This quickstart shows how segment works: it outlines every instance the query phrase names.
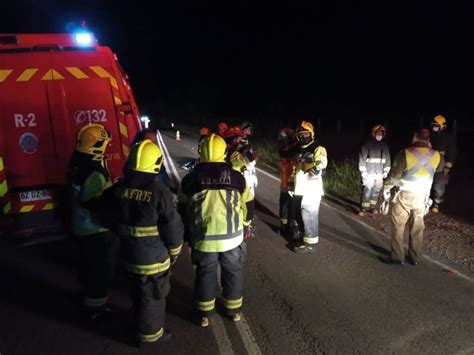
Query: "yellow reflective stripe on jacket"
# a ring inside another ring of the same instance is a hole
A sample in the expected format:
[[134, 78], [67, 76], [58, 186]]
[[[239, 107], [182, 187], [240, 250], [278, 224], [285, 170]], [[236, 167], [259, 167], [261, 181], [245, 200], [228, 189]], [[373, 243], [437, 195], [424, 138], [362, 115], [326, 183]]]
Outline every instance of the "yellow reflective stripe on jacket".
[[224, 307], [228, 309], [236, 309], [242, 307], [243, 301], [243, 297], [240, 298], [235, 300], [228, 300], [224, 299]]
[[204, 190], [193, 195], [194, 223], [192, 227], [192, 244], [195, 249], [205, 252], [224, 252], [232, 249], [240, 245], [243, 239], [243, 223], [246, 213], [245, 196], [238, 191], [234, 190]]
[[124, 266], [126, 270], [130, 272], [135, 274], [146, 275], [151, 275], [168, 270], [170, 267], [170, 258], [167, 258], [164, 262], [160, 263], [150, 264], [138, 264], [124, 263]]
[[209, 301], [200, 301], [196, 300], [196, 307], [198, 310], [206, 312], [211, 311], [214, 309], [215, 305], [215, 297], [213, 300]]
[[117, 229], [119, 234], [125, 236], [138, 237], [142, 237], [159, 236], [159, 232], [157, 226], [149, 226], [145, 227], [135, 226], [122, 225], [118, 225]]
[[182, 248], [182, 244], [181, 244], [178, 246], [173, 248], [169, 248], [169, 253], [171, 256], [175, 256], [179, 255], [179, 252], [180, 254]]
[[84, 298], [83, 302], [85, 306], [92, 307], [100, 307], [105, 305], [106, 304], [107, 304], [108, 299], [107, 295], [106, 297], [99, 298], [85, 297]]
[[139, 337], [142, 342], [154, 342], [160, 339], [164, 333], [164, 328], [160, 328], [160, 330], [154, 334], [139, 334]]

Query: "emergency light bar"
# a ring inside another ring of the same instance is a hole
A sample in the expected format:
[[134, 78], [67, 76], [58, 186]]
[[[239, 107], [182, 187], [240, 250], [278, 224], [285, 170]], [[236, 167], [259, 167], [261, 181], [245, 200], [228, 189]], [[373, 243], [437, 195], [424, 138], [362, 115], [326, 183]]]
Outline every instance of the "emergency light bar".
[[91, 44], [93, 40], [93, 36], [89, 33], [77, 33], [74, 35], [74, 39], [77, 44], [82, 45], [89, 45]]

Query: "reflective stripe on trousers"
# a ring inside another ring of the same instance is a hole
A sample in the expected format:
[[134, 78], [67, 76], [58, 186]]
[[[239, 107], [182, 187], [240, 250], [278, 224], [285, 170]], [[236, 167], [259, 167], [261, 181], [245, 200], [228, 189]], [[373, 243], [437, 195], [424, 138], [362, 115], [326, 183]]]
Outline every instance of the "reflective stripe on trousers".
[[319, 212], [321, 200], [321, 196], [312, 196], [308, 194], [303, 196], [301, 204], [301, 214], [304, 226], [304, 234], [305, 238], [309, 241], [308, 244], [314, 244], [318, 242], [317, 238], [319, 234]]

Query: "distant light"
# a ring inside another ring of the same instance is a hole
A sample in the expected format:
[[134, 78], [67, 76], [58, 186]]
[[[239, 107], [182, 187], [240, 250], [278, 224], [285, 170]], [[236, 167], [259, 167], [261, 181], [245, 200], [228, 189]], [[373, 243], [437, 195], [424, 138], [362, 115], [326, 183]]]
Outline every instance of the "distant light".
[[172, 122], [171, 125], [172, 128], [174, 128], [174, 122]]
[[84, 45], [88, 45], [92, 43], [92, 35], [89, 33], [78, 33], [76, 34], [75, 35], [75, 41], [77, 44]]
[[149, 117], [147, 116], [141, 116], [140, 120], [141, 118], [141, 120], [144, 124], [145, 128], [148, 128], [150, 121]]

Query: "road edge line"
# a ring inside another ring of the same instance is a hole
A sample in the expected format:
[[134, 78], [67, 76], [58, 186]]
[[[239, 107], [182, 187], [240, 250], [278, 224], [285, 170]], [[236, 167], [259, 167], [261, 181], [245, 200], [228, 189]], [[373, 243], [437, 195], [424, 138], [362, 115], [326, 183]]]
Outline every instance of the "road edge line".
[[[385, 238], [391, 240], [390, 236], [380, 231], [374, 227], [364, 222], [353, 216], [344, 210], [333, 206], [322, 199], [321, 203], [334, 211], [344, 215], [354, 221], [376, 233]], [[472, 283], [474, 283], [474, 278], [471, 277], [450, 266], [447, 265], [442, 262], [438, 261], [427, 255], [423, 255], [425, 259], [433, 263], [463, 279]], [[280, 179], [269, 173], [259, 168], [256, 169], [261, 172], [265, 175], [279, 182]]]

